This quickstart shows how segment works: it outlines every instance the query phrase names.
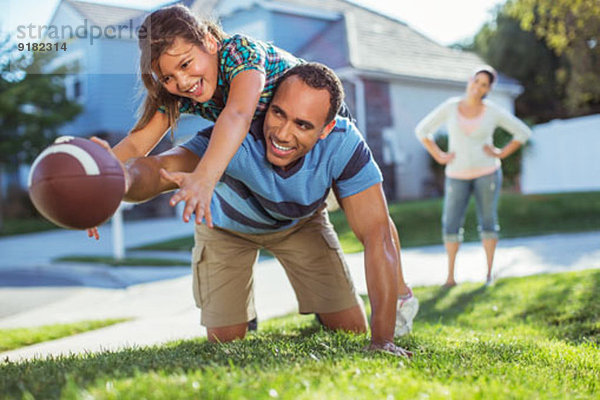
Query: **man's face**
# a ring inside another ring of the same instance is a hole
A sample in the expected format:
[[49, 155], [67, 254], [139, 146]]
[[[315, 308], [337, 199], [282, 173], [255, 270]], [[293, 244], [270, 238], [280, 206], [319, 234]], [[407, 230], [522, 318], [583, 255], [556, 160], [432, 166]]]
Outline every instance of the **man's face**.
[[267, 111], [263, 127], [266, 145], [266, 155], [269, 162], [284, 169], [291, 167], [295, 162], [311, 150], [319, 139], [324, 139], [331, 131], [335, 125], [335, 119], [325, 125], [330, 103], [330, 95], [326, 89], [315, 89], [308, 86], [297, 76], [291, 76], [281, 83], [274, 96]]

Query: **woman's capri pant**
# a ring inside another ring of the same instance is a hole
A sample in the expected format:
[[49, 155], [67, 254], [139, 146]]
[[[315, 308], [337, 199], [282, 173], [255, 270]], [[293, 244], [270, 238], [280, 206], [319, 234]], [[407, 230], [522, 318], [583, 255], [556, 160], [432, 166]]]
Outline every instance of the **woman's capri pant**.
[[445, 190], [442, 223], [443, 242], [462, 242], [463, 238], [465, 216], [471, 194], [475, 195], [478, 224], [478, 229], [481, 239], [496, 239], [500, 228], [498, 223], [497, 208], [502, 180], [502, 172], [500, 167], [492, 173], [473, 179], [464, 180], [445, 177]]

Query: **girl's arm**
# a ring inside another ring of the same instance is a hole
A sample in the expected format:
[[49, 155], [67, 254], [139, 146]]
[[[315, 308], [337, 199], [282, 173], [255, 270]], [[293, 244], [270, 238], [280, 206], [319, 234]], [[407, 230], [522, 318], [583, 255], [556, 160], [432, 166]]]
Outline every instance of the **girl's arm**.
[[183, 215], [183, 221], [188, 222], [192, 213], [196, 213], [196, 223], [200, 224], [205, 217], [207, 225], [212, 227], [212, 220], [210, 212], [210, 203], [215, 186], [247, 134], [261, 94], [265, 83], [265, 74], [257, 70], [251, 69], [239, 73], [231, 82], [229, 96], [225, 107], [219, 116], [214, 126], [207, 150], [196, 168], [189, 176], [178, 183], [181, 189], [171, 198], [171, 206], [183, 200], [186, 204]]
[[147, 125], [143, 128], [139, 130], [131, 132], [112, 149], [117, 158], [123, 163], [130, 159], [145, 156], [157, 145], [167, 132], [169, 125], [167, 115], [157, 111]]

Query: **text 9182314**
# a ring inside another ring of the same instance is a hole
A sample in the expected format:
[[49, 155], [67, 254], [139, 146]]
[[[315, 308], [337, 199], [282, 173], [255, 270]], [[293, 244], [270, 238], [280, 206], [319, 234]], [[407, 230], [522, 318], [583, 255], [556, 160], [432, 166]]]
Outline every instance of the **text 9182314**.
[[29, 42], [25, 43], [19, 42], [17, 46], [18, 51], [48, 51], [46, 52], [55, 51], [57, 52], [61, 50], [66, 52], [67, 48], [67, 42], [57, 42], [53, 43], [49, 42], [48, 43], [40, 42], [41, 43], [33, 42]]

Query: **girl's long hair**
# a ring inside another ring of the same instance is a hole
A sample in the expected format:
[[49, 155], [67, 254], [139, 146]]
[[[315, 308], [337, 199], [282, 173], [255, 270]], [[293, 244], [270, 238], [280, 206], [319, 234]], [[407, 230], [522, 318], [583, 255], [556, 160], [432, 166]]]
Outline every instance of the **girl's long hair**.
[[176, 38], [180, 38], [205, 50], [204, 40], [208, 34], [212, 35], [220, 45], [227, 36], [217, 24], [209, 20], [198, 20], [189, 9], [181, 5], [175, 5], [160, 9], [147, 16], [140, 28], [138, 36], [138, 44], [141, 52], [140, 59], [140, 75], [144, 88], [140, 89], [142, 97], [145, 87], [145, 97], [138, 110], [138, 120], [132, 131], [136, 131], [145, 127], [161, 106], [165, 108], [172, 133], [179, 117], [179, 97], [169, 93], [163, 86], [158, 75], [158, 58], [173, 45]]

